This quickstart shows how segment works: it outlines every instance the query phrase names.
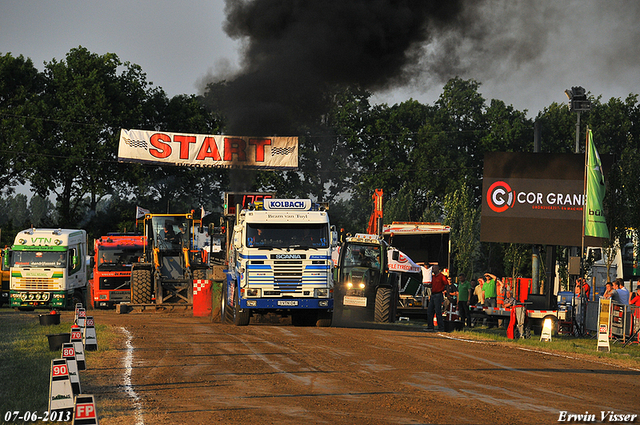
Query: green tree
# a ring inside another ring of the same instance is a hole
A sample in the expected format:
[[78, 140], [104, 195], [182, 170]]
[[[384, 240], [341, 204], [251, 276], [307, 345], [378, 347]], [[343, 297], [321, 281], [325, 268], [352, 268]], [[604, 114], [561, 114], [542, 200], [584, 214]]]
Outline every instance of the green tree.
[[35, 67], [30, 59], [26, 59], [21, 55], [16, 58], [9, 53], [0, 56], [0, 188], [5, 193], [10, 186], [25, 183], [25, 170], [27, 162], [23, 154], [25, 147], [31, 142], [31, 132], [39, 123], [34, 121], [30, 116], [34, 113], [35, 97], [39, 95], [44, 85], [44, 80]]
[[450, 252], [456, 272], [452, 276], [462, 273], [471, 278], [474, 272], [474, 266], [479, 253], [479, 224], [480, 210], [474, 205], [473, 190], [463, 179], [458, 187], [444, 196], [445, 223], [451, 227], [450, 237], [452, 247]]
[[121, 62], [115, 54], [97, 55], [82, 47], [71, 49], [63, 61], [52, 60], [44, 66], [45, 87], [38, 99], [38, 114], [41, 119], [40, 128], [26, 148], [29, 159], [29, 179], [36, 192], [45, 198], [51, 192], [56, 193], [59, 225], [64, 226], [78, 225], [85, 207], [94, 213], [98, 201], [109, 194], [121, 176], [116, 160], [119, 129], [145, 124], [144, 105], [150, 94], [146, 77], [139, 66]]

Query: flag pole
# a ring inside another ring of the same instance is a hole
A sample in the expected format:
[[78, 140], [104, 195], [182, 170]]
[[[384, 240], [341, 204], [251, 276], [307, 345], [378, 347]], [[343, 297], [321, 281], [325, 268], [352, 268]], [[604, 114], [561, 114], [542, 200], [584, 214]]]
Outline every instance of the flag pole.
[[[587, 259], [584, 259], [585, 251], [585, 222], [586, 208], [587, 186], [587, 178], [588, 154], [589, 148], [588, 144], [589, 132], [589, 126], [587, 126], [586, 133], [585, 151], [585, 155], [583, 185], [583, 203], [582, 224], [581, 247], [581, 258], [582, 262], [581, 267], [581, 278], [583, 273], [583, 265]], [[581, 288], [581, 293], [583, 290]]]

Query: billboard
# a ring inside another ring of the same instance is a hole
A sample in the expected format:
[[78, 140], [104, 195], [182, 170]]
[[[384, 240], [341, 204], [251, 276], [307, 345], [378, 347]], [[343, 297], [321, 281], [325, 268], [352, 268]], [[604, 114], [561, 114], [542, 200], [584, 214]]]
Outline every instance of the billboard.
[[244, 137], [220, 135], [187, 134], [153, 131], [121, 129], [118, 153], [118, 162], [132, 162], [199, 167], [240, 168], [249, 168], [269, 170], [274, 169], [296, 169], [298, 165], [298, 137]]
[[[485, 153], [483, 181], [481, 224], [481, 241], [549, 245], [580, 246], [582, 242], [585, 156], [580, 154], [510, 153], [504, 152]], [[601, 245], [597, 240], [586, 240], [587, 244]]]

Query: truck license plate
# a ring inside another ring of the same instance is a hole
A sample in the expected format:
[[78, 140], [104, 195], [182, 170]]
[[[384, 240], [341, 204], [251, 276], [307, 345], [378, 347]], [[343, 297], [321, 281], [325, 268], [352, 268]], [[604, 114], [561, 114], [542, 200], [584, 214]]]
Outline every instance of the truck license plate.
[[296, 306], [298, 305], [298, 301], [292, 300], [279, 300], [277, 304], [279, 305], [277, 306]]
[[353, 306], [366, 307], [367, 305], [367, 298], [365, 297], [348, 296], [344, 296], [343, 300], [343, 304], [347, 306]]

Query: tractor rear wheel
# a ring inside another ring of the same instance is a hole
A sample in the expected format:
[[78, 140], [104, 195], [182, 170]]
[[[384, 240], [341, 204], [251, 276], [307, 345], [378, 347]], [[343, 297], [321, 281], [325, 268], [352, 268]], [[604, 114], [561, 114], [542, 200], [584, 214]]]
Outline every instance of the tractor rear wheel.
[[131, 276], [131, 300], [133, 304], [151, 304], [152, 285], [151, 272], [147, 270], [133, 270]]

